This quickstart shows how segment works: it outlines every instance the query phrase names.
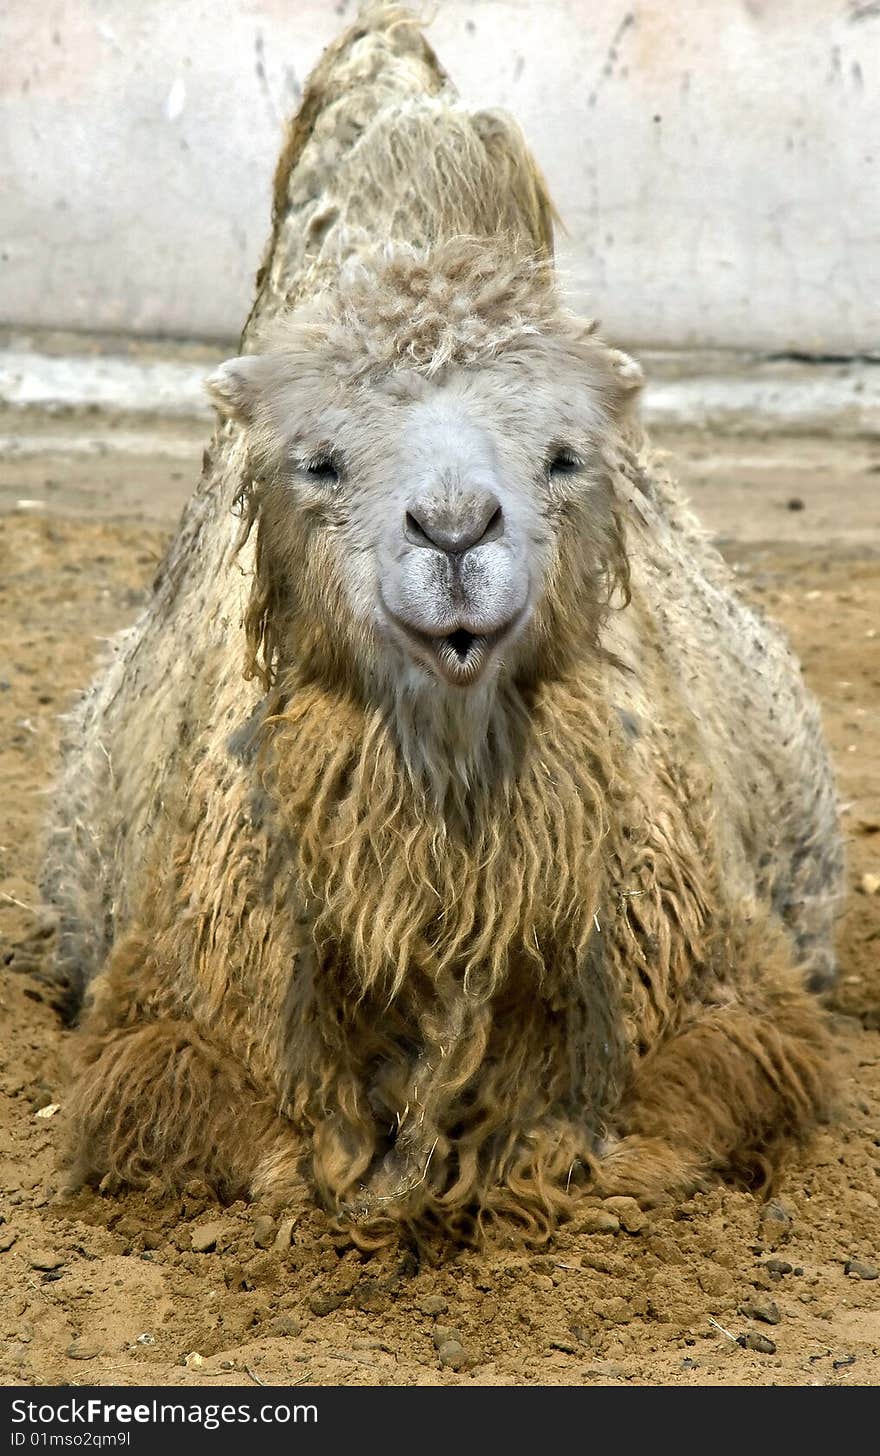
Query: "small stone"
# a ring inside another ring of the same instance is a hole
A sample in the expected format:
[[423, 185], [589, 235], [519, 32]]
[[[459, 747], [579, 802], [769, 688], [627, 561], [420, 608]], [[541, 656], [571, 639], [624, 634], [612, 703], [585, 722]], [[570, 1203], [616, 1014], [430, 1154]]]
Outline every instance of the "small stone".
[[864, 1280], [874, 1280], [880, 1277], [880, 1272], [874, 1263], [858, 1257], [848, 1259], [845, 1265], [845, 1272], [852, 1277]]
[[578, 1353], [576, 1345], [564, 1339], [554, 1339], [549, 1342], [549, 1348], [552, 1350], [557, 1350], [570, 1355], [574, 1355]]
[[795, 496], [788, 498], [786, 504], [786, 508], [790, 511], [802, 511], [804, 508], [804, 502], [802, 498]]
[[41, 1119], [49, 1119], [56, 1115], [61, 1109], [61, 1104], [49, 1102], [38, 1109], [35, 1113], [35, 1117]]
[[782, 1204], [775, 1200], [771, 1200], [762, 1207], [761, 1214], [762, 1221], [788, 1226], [791, 1222], [791, 1216]]
[[766, 1261], [765, 1267], [769, 1273], [780, 1277], [792, 1273], [793, 1271], [792, 1265], [786, 1261], [774, 1258], [772, 1258]]
[[616, 1196], [605, 1200], [604, 1207], [616, 1217], [625, 1231], [631, 1234], [637, 1234], [643, 1230], [648, 1220], [635, 1199], [630, 1197]]
[[678, 1245], [671, 1239], [665, 1236], [656, 1235], [648, 1242], [648, 1248], [662, 1263], [677, 1266], [684, 1266], [687, 1262], [686, 1256], [682, 1252]]
[[281, 1314], [268, 1325], [269, 1334], [285, 1337], [297, 1337], [303, 1332], [304, 1326], [303, 1321], [291, 1314]]
[[198, 1225], [193, 1229], [191, 1235], [191, 1246], [193, 1251], [197, 1253], [206, 1253], [214, 1251], [223, 1234], [223, 1225], [219, 1221]]
[[470, 1362], [467, 1352], [460, 1342], [453, 1340], [449, 1340], [438, 1349], [438, 1356], [441, 1366], [457, 1371], [465, 1367]]
[[389, 1300], [388, 1294], [380, 1281], [372, 1280], [362, 1280], [355, 1286], [352, 1296], [353, 1307], [367, 1314], [379, 1314], [384, 1313], [388, 1306]]
[[609, 1378], [618, 1379], [625, 1378], [627, 1372], [620, 1366], [611, 1361], [603, 1360], [596, 1360], [586, 1367], [583, 1373], [586, 1378]]
[[344, 1295], [332, 1293], [316, 1294], [310, 1296], [308, 1303], [312, 1313], [319, 1317], [324, 1317], [339, 1308], [344, 1302]]
[[436, 1316], [444, 1314], [448, 1311], [448, 1303], [446, 1299], [438, 1295], [431, 1295], [422, 1300], [419, 1306], [421, 1312], [426, 1315], [431, 1316]]
[[781, 1315], [777, 1305], [774, 1301], [750, 1300], [740, 1305], [739, 1312], [746, 1317], [756, 1319], [772, 1325], [780, 1324]]
[[11, 1229], [0, 1234], [0, 1253], [6, 1252], [12, 1247], [16, 1240], [17, 1234]]
[[754, 1332], [751, 1332], [741, 1339], [744, 1347], [764, 1354], [775, 1354], [777, 1348], [775, 1342], [763, 1334], [759, 1334]]
[[540, 1292], [552, 1292], [554, 1285], [552, 1278], [544, 1274], [536, 1274], [532, 1276], [532, 1285], [534, 1289]]
[[253, 1237], [255, 1246], [260, 1249], [267, 1249], [273, 1243], [275, 1234], [275, 1224], [273, 1219], [265, 1214], [256, 1218], [254, 1224], [254, 1233]]
[[200, 1368], [204, 1363], [204, 1358], [201, 1353], [194, 1351], [184, 1355], [183, 1363], [186, 1368]]
[[449, 1342], [463, 1343], [463, 1337], [460, 1331], [454, 1328], [441, 1326], [436, 1326], [433, 1332], [433, 1341], [436, 1349], [438, 1350], [445, 1344]]
[[555, 1266], [554, 1260], [547, 1256], [540, 1256], [530, 1260], [529, 1268], [536, 1273], [548, 1275], [552, 1276]]
[[593, 1305], [594, 1312], [604, 1319], [616, 1324], [627, 1324], [633, 1319], [633, 1312], [628, 1302], [619, 1295], [606, 1300], [596, 1300]]
[[734, 1286], [734, 1279], [730, 1272], [722, 1267], [710, 1263], [698, 1273], [698, 1282], [701, 1290], [711, 1296], [719, 1297], [732, 1293]]
[[142, 1226], [139, 1220], [133, 1217], [126, 1216], [115, 1222], [113, 1228], [113, 1233], [131, 1242], [140, 1235]]
[[792, 1226], [792, 1217], [780, 1202], [770, 1201], [762, 1208], [760, 1218], [762, 1236], [771, 1241], [786, 1238]]
[[280, 1222], [274, 1241], [274, 1247], [276, 1251], [280, 1253], [285, 1252], [289, 1249], [293, 1241], [293, 1235], [296, 1224], [295, 1218], [288, 1218]]
[[204, 1180], [196, 1178], [185, 1182], [182, 1192], [185, 1198], [190, 1201], [205, 1204], [211, 1201], [212, 1197], [211, 1191], [208, 1185]]
[[867, 895], [872, 896], [880, 893], [880, 874], [869, 872], [864, 872], [859, 882], [861, 890]]
[[579, 1230], [591, 1235], [608, 1234], [615, 1234], [619, 1232], [621, 1226], [619, 1218], [611, 1212], [604, 1209], [597, 1209], [593, 1210], [586, 1210], [579, 1222]]
[[147, 1331], [137, 1336], [137, 1343], [143, 1345], [149, 1346], [155, 1344], [155, 1336]]
[[49, 1251], [40, 1250], [33, 1253], [28, 1260], [30, 1267], [36, 1270], [51, 1272], [62, 1267], [65, 1263], [64, 1257]]
[[605, 1253], [603, 1245], [593, 1244], [581, 1256], [579, 1262], [582, 1268], [591, 1269], [599, 1273], [606, 1274], [618, 1273], [618, 1268], [613, 1256]]
[[69, 1359], [80, 1360], [89, 1360], [99, 1357], [103, 1352], [103, 1348], [99, 1341], [84, 1339], [76, 1339], [67, 1347], [66, 1354]]

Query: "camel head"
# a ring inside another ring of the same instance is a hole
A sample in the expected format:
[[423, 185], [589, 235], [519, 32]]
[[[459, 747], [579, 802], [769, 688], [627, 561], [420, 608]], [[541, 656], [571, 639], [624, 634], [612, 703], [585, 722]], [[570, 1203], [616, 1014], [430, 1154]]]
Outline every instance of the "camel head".
[[256, 611], [263, 651], [278, 666], [310, 656], [315, 670], [416, 692], [464, 694], [493, 687], [501, 675], [534, 679], [561, 671], [572, 655], [595, 643], [613, 585], [625, 581], [626, 567], [607, 459], [608, 443], [641, 376], [636, 364], [600, 343], [591, 326], [561, 306], [549, 263], [468, 239], [457, 239], [425, 251], [391, 245], [347, 261], [329, 287], [272, 323], [257, 352], [223, 363], [207, 383], [217, 406], [244, 426], [253, 477], [251, 510], [258, 523]]

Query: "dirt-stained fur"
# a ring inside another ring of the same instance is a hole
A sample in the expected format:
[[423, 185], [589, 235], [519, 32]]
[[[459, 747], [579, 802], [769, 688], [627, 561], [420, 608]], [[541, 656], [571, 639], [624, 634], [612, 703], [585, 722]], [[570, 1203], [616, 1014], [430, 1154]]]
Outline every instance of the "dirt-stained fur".
[[[784, 642], [738, 598], [730, 575], [643, 441], [635, 412], [639, 370], [564, 308], [550, 262], [552, 212], [541, 180], [512, 122], [462, 112], [407, 12], [378, 5], [327, 53], [311, 82], [278, 170], [273, 231], [244, 355], [214, 377], [224, 423], [149, 606], [72, 719], [46, 883], [61, 912], [61, 970], [88, 985], [80, 1076], [72, 1105], [77, 1176], [109, 1185], [177, 1187], [198, 1175], [226, 1196], [317, 1197], [366, 1245], [401, 1227], [471, 1238], [498, 1222], [542, 1238], [585, 1188], [653, 1199], [690, 1192], [717, 1170], [761, 1171], [780, 1142], [807, 1129], [828, 1105], [821, 1017], [803, 983], [828, 983], [841, 864], [834, 795], [817, 713]], [[414, 665], [376, 601], [409, 557], [385, 538], [411, 477], [470, 432], [503, 483], [507, 545], [488, 547], [476, 597], [522, 591], [514, 626], [473, 686], [456, 686]]]

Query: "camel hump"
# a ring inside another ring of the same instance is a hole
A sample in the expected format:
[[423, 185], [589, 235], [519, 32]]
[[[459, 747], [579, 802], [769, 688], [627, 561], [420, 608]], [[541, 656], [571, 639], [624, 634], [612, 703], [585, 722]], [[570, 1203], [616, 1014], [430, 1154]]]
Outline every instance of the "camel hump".
[[275, 175], [271, 236], [257, 280], [257, 298], [242, 339], [246, 348], [254, 327], [332, 281], [342, 263], [364, 249], [391, 241], [422, 247], [459, 235], [509, 240], [515, 250], [552, 255], [555, 212], [544, 179], [517, 123], [502, 110], [469, 111], [461, 102], [423, 34], [419, 20], [401, 4], [373, 3], [364, 8], [353, 25], [326, 50], [306, 85], [300, 108], [289, 124]]

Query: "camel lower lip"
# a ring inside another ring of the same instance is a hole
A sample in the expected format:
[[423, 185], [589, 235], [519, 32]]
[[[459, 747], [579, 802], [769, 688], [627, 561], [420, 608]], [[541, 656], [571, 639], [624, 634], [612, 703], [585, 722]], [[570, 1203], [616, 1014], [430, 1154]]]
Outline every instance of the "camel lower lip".
[[491, 655], [492, 649], [509, 632], [511, 623], [491, 633], [479, 633], [460, 627], [445, 634], [432, 634], [416, 628], [395, 616], [394, 622], [423, 653], [429, 655], [433, 664], [447, 681], [460, 686], [467, 686], [479, 678]]

